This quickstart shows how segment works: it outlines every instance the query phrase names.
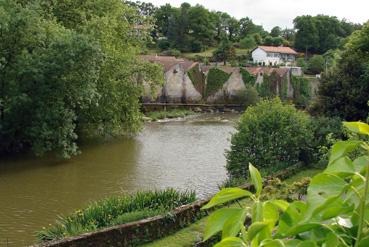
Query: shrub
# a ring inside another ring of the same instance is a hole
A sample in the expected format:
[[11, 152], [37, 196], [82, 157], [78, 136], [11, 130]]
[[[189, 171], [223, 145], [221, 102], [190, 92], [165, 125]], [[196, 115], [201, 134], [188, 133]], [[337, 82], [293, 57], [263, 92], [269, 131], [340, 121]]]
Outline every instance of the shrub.
[[254, 86], [256, 81], [256, 77], [250, 74], [246, 69], [240, 68], [240, 72], [242, 76], [243, 81], [246, 85], [247, 84]]
[[82, 210], [78, 210], [72, 215], [64, 217], [60, 217], [56, 224], [47, 229], [44, 229], [38, 233], [38, 239], [41, 241], [48, 241], [76, 235], [102, 228], [119, 224], [126, 223], [167, 212], [179, 206], [190, 203], [195, 201], [196, 198], [194, 192], [179, 192], [173, 189], [168, 189], [161, 191], [157, 191], [137, 192], [136, 194], [119, 196], [115, 196], [92, 203], [86, 208]]
[[252, 86], [246, 84], [246, 89], [238, 92], [238, 94], [233, 96], [232, 99], [227, 103], [232, 103], [241, 104], [245, 107], [252, 106], [250, 105], [255, 105], [259, 100], [259, 96], [255, 88]]
[[180, 51], [176, 49], [168, 49], [170, 50], [166, 50], [161, 52], [161, 55], [168, 56], [172, 56], [179, 57], [181, 55], [181, 51]]
[[279, 97], [271, 100], [264, 100], [260, 102], [255, 106], [249, 107], [242, 116], [237, 127], [237, 132], [231, 137], [231, 149], [226, 153], [227, 161], [227, 171], [231, 177], [247, 177], [247, 167], [249, 162], [255, 164], [263, 171], [268, 173], [291, 166], [299, 161], [303, 161], [307, 162], [306, 158], [311, 150], [310, 146], [312, 141], [313, 135], [311, 128], [309, 127], [310, 121], [310, 117], [306, 114], [297, 110], [294, 106], [282, 103]]
[[254, 37], [250, 36], [246, 36], [246, 37], [240, 40], [240, 48], [247, 49], [254, 49], [252, 48], [256, 47], [256, 43]]
[[315, 55], [309, 59], [307, 66], [307, 72], [311, 74], [320, 74], [324, 69], [325, 64], [325, 60], [323, 56], [321, 55]]
[[163, 51], [166, 50], [168, 50], [170, 47], [170, 42], [166, 39], [161, 39], [163, 40], [159, 40], [157, 43], [158, 48]]

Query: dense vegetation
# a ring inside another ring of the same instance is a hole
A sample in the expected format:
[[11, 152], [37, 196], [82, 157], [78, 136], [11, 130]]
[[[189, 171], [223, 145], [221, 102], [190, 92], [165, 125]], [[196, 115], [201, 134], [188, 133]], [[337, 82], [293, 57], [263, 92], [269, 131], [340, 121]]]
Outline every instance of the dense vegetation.
[[206, 86], [205, 95], [208, 96], [212, 95], [219, 91], [219, 90], [223, 88], [224, 83], [228, 80], [231, 75], [232, 74], [229, 74], [220, 69], [216, 68], [211, 68], [208, 73], [207, 78], [207, 82]]
[[257, 165], [259, 169], [269, 173], [288, 167], [302, 160], [308, 161], [308, 154], [311, 148], [310, 145], [313, 139], [313, 133], [310, 127], [310, 119], [308, 115], [295, 109], [292, 105], [284, 105], [278, 98], [271, 100], [264, 100], [260, 102], [255, 106], [248, 107], [242, 116], [236, 128], [237, 132], [231, 137], [231, 147], [227, 154], [227, 170], [231, 178], [243, 177], [247, 177], [247, 164], [250, 162]]
[[211, 199], [209, 203], [202, 208], [209, 209], [229, 202], [233, 200], [247, 197], [253, 201], [251, 206], [237, 208], [222, 208], [217, 210], [209, 216], [204, 235], [205, 240], [222, 231], [221, 241], [214, 246], [220, 247], [225, 246], [307, 246], [346, 246], [363, 247], [368, 245], [369, 241], [368, 233], [369, 221], [368, 215], [369, 191], [369, 143], [362, 140], [369, 136], [369, 125], [359, 122], [344, 122], [345, 127], [351, 131], [352, 139], [335, 143], [332, 148], [327, 168], [321, 173], [313, 177], [306, 190], [307, 194], [305, 200], [298, 199], [289, 202], [280, 198], [272, 199], [260, 197], [263, 189], [263, 182], [259, 171], [250, 164], [249, 168], [251, 181], [255, 189], [255, 193], [237, 188], [231, 188], [223, 189]]
[[72, 215], [64, 217], [60, 217], [56, 224], [46, 229], [46, 228], [38, 232], [38, 237], [40, 241], [46, 241], [60, 239], [71, 236], [74, 236], [106, 227], [136, 221], [145, 218], [166, 213], [179, 206], [193, 202], [196, 198], [194, 192], [179, 192], [173, 189], [165, 189], [167, 190], [159, 191], [137, 192], [136, 194], [119, 196], [115, 196], [92, 203], [86, 208], [82, 210], [78, 210]]
[[327, 73], [324, 73], [319, 89], [318, 96], [318, 100], [314, 110], [315, 110], [329, 116], [336, 116], [350, 120], [364, 120], [368, 115], [369, 108], [367, 104], [369, 97], [369, 22], [361, 30], [357, 31], [351, 36], [341, 52], [339, 52], [339, 57], [333, 61], [335, 61]]
[[237, 19], [224, 12], [217, 11], [210, 11], [204, 7], [198, 4], [193, 6], [185, 2], [178, 8], [167, 4], [157, 7], [149, 3], [138, 2], [128, 2], [133, 6], [138, 8], [138, 12], [156, 25], [151, 35], [154, 42], [149, 46], [156, 47], [163, 51], [174, 49], [183, 52], [198, 52], [203, 51], [210, 47], [216, 47], [225, 40], [235, 43], [239, 47], [247, 49], [252, 49], [257, 45], [288, 46], [292, 46], [301, 51], [317, 52], [322, 54], [331, 49], [336, 49], [345, 42], [345, 38], [362, 26], [351, 23], [344, 20], [339, 20], [335, 17], [323, 15], [313, 16], [299, 16], [294, 19], [294, 29], [283, 29], [277, 26], [273, 28], [270, 32], [266, 31], [261, 25], [257, 25], [248, 17]]
[[144, 63], [136, 59], [137, 50], [146, 43], [148, 36], [145, 32], [136, 30], [137, 24], [145, 24], [145, 20], [120, 0], [54, 1], [46, 2], [30, 1], [0, 0], [0, 93], [0, 153], [16, 152], [31, 148], [34, 153], [40, 155], [53, 150], [65, 158], [78, 153], [77, 141], [80, 135], [116, 135], [135, 132], [141, 127], [141, 117], [138, 100], [141, 93], [140, 80], [145, 79], [152, 81], [160, 81], [160, 70], [156, 65]]
[[173, 109], [175, 110], [163, 111], [155, 111], [146, 113], [146, 116], [152, 120], [152, 121], [156, 121], [161, 119], [172, 118], [177, 118], [195, 114], [193, 111], [184, 109]]

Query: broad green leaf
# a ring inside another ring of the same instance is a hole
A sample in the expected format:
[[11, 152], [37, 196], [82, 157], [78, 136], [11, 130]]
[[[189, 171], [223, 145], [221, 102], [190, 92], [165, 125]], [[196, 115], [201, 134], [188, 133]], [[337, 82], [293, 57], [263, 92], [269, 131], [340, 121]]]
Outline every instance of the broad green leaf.
[[224, 224], [230, 219], [240, 218], [243, 216], [245, 209], [237, 208], [221, 208], [210, 215], [207, 222], [204, 234], [204, 240], [208, 239], [215, 234], [219, 232], [223, 229]]
[[288, 236], [294, 236], [301, 233], [311, 230], [311, 229], [321, 227], [321, 224], [319, 223], [304, 223], [302, 224], [301, 224], [294, 226], [287, 231], [285, 235]]
[[249, 241], [253, 240], [256, 235], [261, 231], [267, 227], [268, 227], [268, 223], [266, 222], [254, 222], [256, 223], [252, 223], [248, 229], [247, 234], [248, 232], [248, 239]]
[[331, 163], [341, 157], [354, 150], [358, 145], [362, 143], [362, 141], [359, 141], [353, 140], [351, 141], [339, 141], [337, 142], [333, 145], [329, 161], [329, 163]]
[[271, 240], [273, 239], [265, 239], [267, 240], [263, 240], [260, 244], [260, 247], [283, 247], [287, 246], [283, 243], [283, 241], [279, 239]]
[[361, 156], [357, 158], [353, 161], [355, 171], [360, 173], [364, 171], [366, 170], [364, 169], [368, 166], [369, 162], [369, 156]]
[[318, 247], [317, 243], [311, 240], [306, 240], [304, 241], [299, 243], [296, 247]]
[[326, 173], [322, 173], [313, 177], [312, 181], [311, 181], [307, 191], [307, 200], [309, 207], [315, 208], [321, 205], [327, 199], [336, 196], [340, 195], [341, 193], [348, 184], [341, 178], [335, 175]]
[[268, 227], [264, 229], [262, 233], [259, 238], [260, 240], [265, 239], [271, 238], [272, 236], [272, 232], [274, 228], [276, 223], [279, 219], [279, 212], [277, 207], [272, 203], [268, 201], [263, 203], [263, 222], [267, 223], [268, 225]]
[[252, 222], [255, 223], [253, 222], [258, 222], [263, 221], [263, 202], [257, 201], [259, 202], [255, 202], [252, 208]]
[[291, 203], [281, 217], [279, 223], [277, 233], [278, 236], [285, 236], [288, 231], [293, 227], [297, 225], [300, 221], [302, 221], [307, 208], [307, 206], [304, 202], [300, 201], [296, 201], [292, 203]]
[[250, 192], [249, 191], [238, 188], [224, 188], [213, 197], [206, 205], [201, 208], [204, 209], [208, 209], [215, 206], [241, 198], [248, 197], [252, 196], [253, 194]]
[[249, 169], [252, 182], [254, 184], [256, 192], [256, 196], [259, 197], [262, 190], [262, 178], [258, 170], [250, 163], [249, 164]]
[[325, 246], [329, 247], [332, 246], [332, 247], [335, 246], [340, 246], [340, 244], [339, 240], [336, 235], [331, 232], [332, 233], [329, 233], [326, 237], [325, 243], [324, 241]]
[[355, 173], [355, 170], [354, 165], [350, 158], [349, 158], [345, 156], [337, 159], [329, 164], [327, 168], [326, 168], [324, 172], [340, 175], [344, 177]]
[[287, 201], [281, 200], [270, 200], [269, 202], [276, 206], [279, 209], [283, 212], [288, 208], [289, 204]]
[[367, 135], [369, 135], [369, 125], [365, 123], [361, 122], [343, 122], [344, 126], [350, 130], [351, 131], [355, 133]]
[[247, 247], [247, 246], [242, 240], [242, 239], [235, 237], [227, 237], [229, 238], [221, 239], [223, 240], [215, 245], [213, 246], [215, 247]]
[[295, 247], [301, 242], [303, 241], [296, 239], [292, 239], [290, 240], [284, 240], [284, 243], [286, 247]]
[[237, 213], [232, 216], [227, 220], [226, 221], [223, 227], [222, 235], [222, 239], [224, 238], [237, 236], [241, 229], [244, 225], [246, 218], [247, 214], [247, 210], [243, 208], [243, 212], [241, 216]]

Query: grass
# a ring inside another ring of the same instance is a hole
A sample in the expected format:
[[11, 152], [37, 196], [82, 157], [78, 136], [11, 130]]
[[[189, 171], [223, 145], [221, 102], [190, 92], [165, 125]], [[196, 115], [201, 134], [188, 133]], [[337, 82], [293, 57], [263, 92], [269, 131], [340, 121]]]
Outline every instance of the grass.
[[153, 121], [156, 121], [161, 119], [172, 118], [184, 117], [186, 116], [195, 114], [196, 113], [190, 110], [180, 109], [173, 109], [175, 110], [165, 111], [159, 111], [149, 112], [145, 115], [148, 117]]
[[[208, 217], [204, 217], [196, 222], [181, 230], [169, 236], [144, 245], [144, 247], [160, 247], [164, 246], [169, 247], [187, 247], [194, 246], [195, 243], [201, 241]], [[291, 184], [295, 182], [300, 180], [305, 177], [311, 177], [322, 171], [318, 169], [308, 169], [300, 172], [296, 174], [288, 179], [284, 180], [286, 183]], [[246, 199], [239, 202], [243, 206], [248, 204], [249, 200]], [[239, 207], [239, 203], [235, 203], [230, 206], [233, 207]]]
[[92, 203], [86, 208], [82, 210], [78, 210], [71, 215], [64, 217], [60, 217], [55, 224], [38, 232], [37, 236], [40, 241], [46, 241], [55, 240], [78, 235], [82, 233], [94, 231], [98, 229], [125, 223], [131, 222], [153, 216], [159, 215], [170, 211], [176, 207], [194, 202], [196, 197], [194, 192], [179, 192], [173, 189], [168, 189], [160, 191], [153, 191], [139, 192], [130, 195], [114, 196], [98, 201]]

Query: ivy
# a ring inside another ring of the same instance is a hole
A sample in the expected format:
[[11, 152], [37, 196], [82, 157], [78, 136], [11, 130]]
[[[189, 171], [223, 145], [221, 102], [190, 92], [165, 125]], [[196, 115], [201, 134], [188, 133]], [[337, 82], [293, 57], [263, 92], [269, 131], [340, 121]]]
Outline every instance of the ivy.
[[205, 96], [208, 96], [214, 94], [220, 89], [223, 87], [224, 83], [228, 80], [231, 75], [231, 73], [229, 73], [229, 74], [217, 68], [211, 68], [208, 73], [207, 79], [207, 83], [205, 92]]
[[200, 71], [198, 66], [194, 66], [196, 67], [191, 68], [187, 73], [196, 90], [202, 95], [204, 95], [205, 89], [205, 78], [204, 74]]
[[254, 86], [256, 81], [256, 77], [249, 73], [246, 69], [240, 68], [240, 72], [242, 76], [243, 82], [246, 84], [250, 84], [250, 85]]
[[286, 76], [282, 81], [281, 87], [281, 91], [280, 93], [281, 99], [286, 100], [288, 96], [288, 80]]
[[301, 76], [299, 77], [295, 76], [291, 76], [291, 81], [294, 92], [294, 102], [296, 105], [305, 107], [308, 103], [311, 98], [311, 90], [309, 81], [305, 78]]

